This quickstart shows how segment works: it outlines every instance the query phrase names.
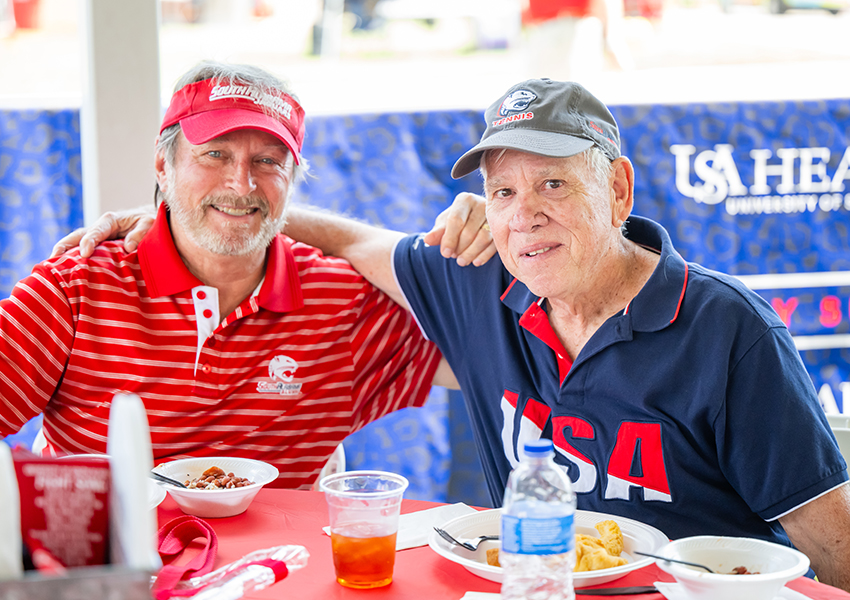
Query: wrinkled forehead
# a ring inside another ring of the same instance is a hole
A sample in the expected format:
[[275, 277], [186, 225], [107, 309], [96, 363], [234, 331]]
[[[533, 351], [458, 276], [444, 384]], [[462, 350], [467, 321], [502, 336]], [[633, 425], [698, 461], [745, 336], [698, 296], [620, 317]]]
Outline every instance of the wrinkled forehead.
[[579, 173], [587, 164], [583, 153], [567, 157], [551, 157], [509, 149], [490, 149], [481, 154], [480, 169], [486, 186], [521, 172], [526, 175], [533, 175], [537, 177], [553, 177]]

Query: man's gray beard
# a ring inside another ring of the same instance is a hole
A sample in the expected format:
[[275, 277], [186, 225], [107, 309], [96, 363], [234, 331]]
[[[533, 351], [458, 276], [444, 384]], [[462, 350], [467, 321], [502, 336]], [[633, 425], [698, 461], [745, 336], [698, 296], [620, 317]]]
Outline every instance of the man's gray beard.
[[[278, 219], [269, 218], [269, 207], [266, 201], [255, 196], [239, 197], [234, 196], [230, 197], [220, 196], [205, 198], [198, 208], [189, 208], [183, 202], [174, 200], [174, 186], [172, 181], [163, 197], [175, 221], [192, 243], [205, 250], [215, 254], [229, 256], [242, 256], [265, 250], [277, 234], [281, 231], [286, 220], [286, 206]], [[248, 224], [231, 228], [228, 234], [212, 231], [204, 225], [205, 210], [217, 210], [209, 206], [223, 199], [225, 204], [235, 207], [257, 207], [263, 216], [259, 232], [255, 234], [250, 233]]]

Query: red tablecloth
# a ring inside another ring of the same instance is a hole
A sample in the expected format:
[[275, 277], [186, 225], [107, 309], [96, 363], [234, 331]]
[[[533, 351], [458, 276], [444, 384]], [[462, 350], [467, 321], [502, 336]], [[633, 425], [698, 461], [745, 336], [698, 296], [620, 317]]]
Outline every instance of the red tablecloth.
[[[263, 489], [245, 513], [231, 518], [205, 520], [215, 529], [219, 544], [215, 568], [236, 560], [254, 550], [289, 544], [303, 545], [310, 554], [308, 565], [272, 587], [245, 597], [252, 599], [280, 599], [285, 590], [286, 597], [323, 600], [359, 598], [405, 600], [459, 600], [466, 591], [498, 592], [500, 585], [471, 574], [462, 567], [439, 556], [427, 546], [400, 551], [397, 555], [393, 583], [386, 587], [368, 591], [347, 589], [337, 584], [334, 577], [330, 538], [321, 531], [329, 522], [323, 493], [272, 489]], [[815, 600], [849, 600], [850, 594], [805, 578], [799, 578], [787, 586]], [[652, 565], [601, 587], [650, 584], [655, 581], [672, 581], [671, 577]], [[160, 525], [183, 514], [169, 495], [157, 510]], [[402, 514], [433, 507], [437, 503], [409, 500], [403, 500]], [[637, 596], [612, 596], [608, 598], [664, 600], [659, 593]]]

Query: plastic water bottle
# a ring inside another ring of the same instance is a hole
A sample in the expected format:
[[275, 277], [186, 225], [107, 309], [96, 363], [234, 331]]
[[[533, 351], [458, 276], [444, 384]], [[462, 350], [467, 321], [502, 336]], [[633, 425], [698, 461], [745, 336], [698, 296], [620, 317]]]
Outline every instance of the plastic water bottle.
[[552, 441], [542, 439], [525, 443], [520, 464], [510, 473], [504, 498], [501, 520], [501, 548], [499, 560], [503, 570], [501, 600], [574, 600], [573, 573], [575, 562], [575, 533], [574, 518], [576, 502], [570, 481], [565, 471], [554, 463]]

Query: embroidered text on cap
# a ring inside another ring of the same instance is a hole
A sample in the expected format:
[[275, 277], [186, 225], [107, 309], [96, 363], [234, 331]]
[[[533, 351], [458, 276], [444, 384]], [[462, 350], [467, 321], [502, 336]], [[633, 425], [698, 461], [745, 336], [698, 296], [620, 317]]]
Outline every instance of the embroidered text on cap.
[[250, 100], [255, 104], [269, 109], [275, 112], [282, 117], [289, 119], [292, 111], [292, 104], [277, 96], [268, 93], [258, 87], [246, 85], [230, 84], [232, 85], [217, 85], [212, 88], [209, 97], [210, 101], [239, 98]]

